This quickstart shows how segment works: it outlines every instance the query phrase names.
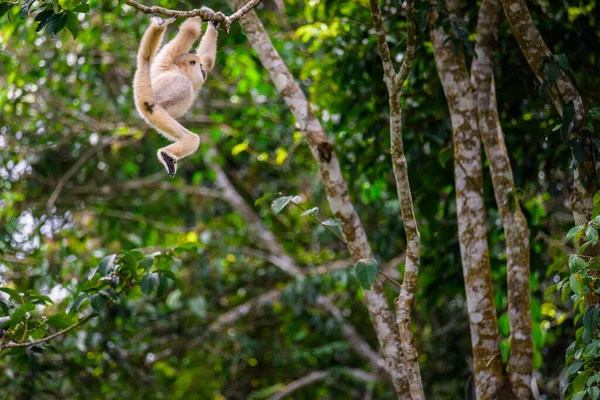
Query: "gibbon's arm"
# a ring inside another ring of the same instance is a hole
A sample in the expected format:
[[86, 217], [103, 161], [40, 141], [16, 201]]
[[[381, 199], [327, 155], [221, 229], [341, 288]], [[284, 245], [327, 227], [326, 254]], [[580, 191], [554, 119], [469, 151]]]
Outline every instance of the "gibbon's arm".
[[216, 56], [217, 40], [218, 32], [216, 27], [212, 23], [208, 23], [207, 29], [202, 38], [200, 45], [198, 46], [197, 53], [200, 59], [202, 70], [206, 73], [210, 72], [213, 68], [215, 63]]
[[134, 98], [137, 110], [143, 118], [147, 108], [154, 104], [153, 94], [150, 76], [150, 69], [157, 49], [162, 41], [163, 36], [166, 28], [172, 21], [166, 21], [159, 17], [153, 15], [151, 24], [144, 33], [137, 56], [137, 68], [134, 78]]
[[158, 159], [165, 167], [172, 178], [175, 174], [177, 169], [177, 159], [184, 157], [196, 151], [199, 145], [199, 137], [186, 129], [173, 118], [156, 102], [151, 83], [150, 68], [155, 52], [161, 41], [166, 28], [173, 20], [166, 21], [159, 17], [153, 17], [153, 22], [143, 35], [137, 58], [137, 68], [134, 78], [134, 100], [139, 114], [162, 134], [169, 139], [176, 142], [158, 151]]
[[189, 52], [189, 51], [196, 40], [200, 37], [202, 28], [202, 21], [200, 17], [195, 17], [188, 19], [181, 24], [179, 31], [173, 40], [167, 43], [159, 52], [152, 66], [152, 74], [168, 71], [173, 65], [175, 59], [178, 55]]

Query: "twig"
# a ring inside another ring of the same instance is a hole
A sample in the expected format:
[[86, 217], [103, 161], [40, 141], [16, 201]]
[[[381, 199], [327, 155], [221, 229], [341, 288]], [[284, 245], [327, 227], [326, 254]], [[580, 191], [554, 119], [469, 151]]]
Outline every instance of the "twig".
[[259, 4], [262, 0], [251, 0], [237, 11], [229, 16], [227, 16], [220, 12], [215, 12], [211, 9], [207, 7], [203, 7], [187, 11], [174, 10], [156, 6], [152, 6], [148, 7], [133, 0], [127, 0], [126, 4], [134, 8], [147, 14], [160, 14], [172, 17], [186, 18], [199, 17], [204, 21], [211, 21], [219, 24], [225, 31], [229, 32], [229, 28], [231, 23], [240, 19]]
[[[353, 252], [362, 259], [366, 259], [361, 253], [354, 248], [342, 237], [329, 227], [323, 224], [323, 222], [310, 213], [308, 215], [319, 224], [327, 230], [332, 234], [338, 239], [345, 244], [346, 247]], [[384, 277], [384, 278], [398, 286], [400, 288], [402, 288], [402, 285], [394, 279], [389, 276], [378, 269], [378, 273]], [[307, 211], [303, 207], [296, 203], [292, 202], [294, 205], [303, 211]]]
[[74, 324], [66, 328], [55, 333], [38, 340], [30, 341], [26, 342], [12, 343], [8, 343], [0, 346], [0, 352], [5, 349], [23, 347], [28, 347], [40, 344], [51, 340], [57, 337], [65, 334], [77, 327], [83, 324], [94, 317], [98, 315], [95, 313], [91, 313], [78, 321]]

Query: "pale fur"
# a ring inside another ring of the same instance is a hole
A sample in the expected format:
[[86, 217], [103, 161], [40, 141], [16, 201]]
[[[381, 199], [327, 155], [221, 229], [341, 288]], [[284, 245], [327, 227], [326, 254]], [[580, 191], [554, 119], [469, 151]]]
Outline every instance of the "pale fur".
[[195, 152], [199, 146], [199, 137], [185, 128], [174, 119], [183, 115], [191, 106], [205, 81], [206, 75], [215, 66], [217, 30], [210, 22], [195, 55], [188, 53], [196, 40], [200, 37], [202, 20], [198, 17], [188, 19], [182, 24], [176, 37], [164, 46], [160, 51], [156, 52], [162, 41], [166, 28], [173, 20], [164, 20], [158, 17], [154, 17], [151, 24], [144, 34], [137, 56], [137, 68], [134, 79], [134, 99], [139, 114], [165, 137], [176, 142], [158, 150], [158, 158], [168, 171], [168, 167], [160, 154], [164, 152], [176, 160], [183, 158]]

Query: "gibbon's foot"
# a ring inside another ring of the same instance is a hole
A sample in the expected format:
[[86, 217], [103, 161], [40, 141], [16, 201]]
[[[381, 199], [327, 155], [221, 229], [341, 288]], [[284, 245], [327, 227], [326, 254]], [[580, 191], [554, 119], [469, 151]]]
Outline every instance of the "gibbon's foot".
[[170, 178], [172, 178], [175, 176], [177, 169], [177, 160], [175, 157], [168, 153], [164, 151], [159, 151], [159, 160], [165, 167], [168, 173]]
[[168, 25], [176, 20], [177, 17], [172, 17], [168, 19], [164, 19], [160, 16], [158, 14], [154, 14], [150, 17], [153, 19], [156, 19], [158, 27], [159, 26], [161, 26], [165, 24]]

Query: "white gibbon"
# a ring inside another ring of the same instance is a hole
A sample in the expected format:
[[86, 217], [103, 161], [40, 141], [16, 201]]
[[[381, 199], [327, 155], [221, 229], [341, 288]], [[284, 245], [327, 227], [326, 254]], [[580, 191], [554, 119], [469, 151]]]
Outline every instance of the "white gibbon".
[[208, 73], [214, 67], [216, 55], [217, 28], [214, 23], [209, 23], [195, 54], [189, 52], [193, 44], [201, 36], [202, 22], [200, 17], [188, 18], [181, 26], [175, 38], [169, 42], [156, 53], [167, 27], [175, 18], [166, 20], [154, 14], [151, 24], [143, 35], [137, 57], [137, 68], [134, 79], [134, 97], [137, 110], [145, 121], [174, 143], [158, 150], [157, 156], [172, 179], [177, 171], [177, 161], [195, 152], [199, 146], [199, 137], [185, 128], [175, 119], [183, 115], [190, 107], [205, 81]]

